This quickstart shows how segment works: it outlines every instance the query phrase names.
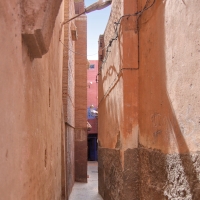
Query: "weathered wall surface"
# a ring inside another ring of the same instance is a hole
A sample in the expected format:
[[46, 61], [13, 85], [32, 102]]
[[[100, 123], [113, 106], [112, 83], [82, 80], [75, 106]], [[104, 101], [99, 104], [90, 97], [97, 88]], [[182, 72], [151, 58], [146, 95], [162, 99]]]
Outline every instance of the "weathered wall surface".
[[[155, 6], [140, 19], [141, 27], [140, 36], [141, 40], [140, 47], [142, 53], [140, 57], [141, 65], [141, 88], [140, 92], [142, 93], [142, 88], [146, 89], [141, 98], [141, 112], [145, 110], [149, 117], [140, 117], [145, 120], [140, 122], [147, 125], [142, 127], [142, 133], [149, 135], [149, 145], [143, 138], [143, 134], [141, 136], [141, 141], [152, 147], [162, 149], [162, 151], [167, 153], [174, 152], [179, 152], [184, 153], [190, 151], [195, 151], [199, 149], [199, 120], [198, 116], [199, 108], [199, 98], [198, 93], [199, 81], [198, 76], [200, 72], [198, 64], [200, 58], [199, 53], [199, 15], [196, 9], [200, 5], [199, 1], [185, 2], [177, 2], [173, 4], [169, 2], [164, 3], [156, 2]], [[172, 14], [177, 7], [179, 13], [175, 18]], [[144, 101], [145, 98], [152, 99], [150, 102]], [[144, 19], [148, 19], [148, 23], [143, 24]], [[159, 41], [154, 45], [150, 46], [154, 41]], [[151, 59], [157, 56], [158, 54], [160, 59]], [[188, 25], [189, 29], [185, 28], [184, 25]], [[147, 55], [147, 46], [150, 52]], [[157, 98], [150, 98], [153, 96], [157, 96]], [[151, 105], [151, 112], [148, 105]], [[153, 65], [156, 69], [153, 71]], [[158, 18], [158, 15], [163, 16]], [[163, 142], [167, 145], [162, 145]], [[145, 34], [146, 29], [148, 32]]]
[[[99, 96], [99, 107], [101, 110], [102, 114], [99, 118], [99, 122], [101, 125], [101, 135], [99, 139], [103, 143], [105, 147], [111, 148], [115, 148], [115, 144], [117, 143], [117, 137], [119, 132], [121, 132], [121, 136], [124, 142], [128, 142], [129, 139], [133, 137], [137, 139], [138, 132], [137, 131], [137, 97], [137, 78], [138, 80], [137, 71], [138, 66], [137, 59], [132, 58], [131, 53], [137, 54], [137, 48], [133, 45], [128, 45], [134, 43], [137, 47], [137, 34], [135, 31], [136, 26], [134, 18], [130, 17], [129, 19], [126, 18], [122, 19], [120, 28], [119, 33], [119, 37], [117, 41], [112, 43], [112, 47], [108, 49], [108, 58], [106, 55], [104, 56], [105, 62], [102, 66], [102, 70], [100, 70], [100, 74], [99, 79], [100, 83], [99, 94], [102, 96]], [[123, 15], [128, 13], [131, 11], [128, 9], [134, 9], [135, 2], [131, 1], [127, 1], [123, 7], [121, 1], [117, 0], [113, 2], [111, 15], [104, 35], [104, 42], [106, 47], [109, 43], [109, 42], [115, 35], [113, 28], [114, 22], [118, 22], [119, 18]], [[130, 92], [132, 89], [129, 85], [133, 84], [135, 82], [134, 94]], [[137, 141], [136, 144], [126, 144], [131, 147], [137, 147]], [[121, 147], [123, 150], [127, 149], [126, 145]], [[135, 116], [130, 117], [133, 111]], [[110, 125], [108, 127], [107, 125], [108, 120]], [[133, 133], [133, 129], [135, 129], [135, 133]], [[126, 57], [125, 61], [123, 57]], [[101, 68], [101, 65], [98, 66]]]
[[40, 58], [45, 54], [48, 52], [54, 27], [55, 22], [62, 0], [52, 1], [54, 0], [21, 0], [19, 3], [21, 8], [22, 26], [22, 31], [23, 41], [26, 45], [28, 48], [29, 53], [32, 58]]
[[76, 129], [75, 130], [75, 180], [78, 181], [83, 182], [87, 182], [87, 55], [87, 21], [87, 17], [86, 15], [82, 15], [75, 20], [75, 22], [77, 29], [78, 35], [78, 39], [75, 46], [75, 51], [78, 52], [75, 57], [75, 125]]
[[[99, 135], [98, 139], [99, 147], [99, 191], [104, 199], [138, 199], [138, 177], [136, 169], [132, 170], [134, 166], [138, 165], [137, 161], [138, 133], [138, 99], [138, 64], [137, 59], [138, 49], [137, 45], [138, 39], [136, 28], [136, 19], [132, 17], [127, 18], [123, 18], [119, 27], [119, 36], [117, 40], [113, 42], [108, 51], [104, 50], [104, 64], [99, 63], [99, 101], [98, 109], [99, 111], [98, 121], [99, 119], [98, 131]], [[109, 21], [104, 34], [104, 41], [106, 47], [110, 42], [110, 40], [116, 36], [113, 30], [114, 22], [118, 22], [121, 16], [137, 10], [136, 1], [128, 1], [124, 2], [117, 0], [112, 2], [112, 9]], [[134, 54], [136, 58], [131, 55]]]
[[[65, 130], [64, 134], [65, 152], [65, 163], [64, 172], [63, 176], [65, 177], [65, 188], [63, 192], [67, 198], [70, 194], [75, 180], [75, 171], [74, 148], [74, 144], [75, 138], [74, 140], [75, 129], [74, 131], [75, 125], [75, 56], [73, 52], [71, 52], [75, 50], [75, 41], [73, 41], [71, 31], [76, 29], [74, 22], [74, 20], [64, 25], [63, 29], [64, 33], [64, 38], [61, 40], [64, 45], [63, 58], [63, 67], [62, 88], [63, 106], [64, 112], [64, 116]], [[64, 22], [71, 18], [75, 15], [74, 0], [65, 0], [64, 3], [65, 8], [64, 15]]]
[[61, 6], [60, 11], [57, 17], [50, 45], [49, 52], [40, 59], [31, 59], [28, 53], [27, 47], [22, 41], [22, 31], [21, 27], [22, 21], [19, 1], [14, 0], [10, 1], [0, 1], [0, 58], [1, 62], [0, 67], [0, 108], [1, 112], [0, 119], [0, 157], [1, 161], [0, 168], [0, 189], [1, 199], [6, 199], [10, 200], [14, 199], [29, 200], [61, 199], [61, 120], [62, 98], [62, 57], [63, 47], [59, 42], [59, 32], [60, 24], [63, 20], [63, 5]]
[[[117, 136], [119, 132], [122, 132], [121, 122], [123, 117], [123, 108], [122, 110], [123, 102], [123, 82], [121, 76], [117, 77], [117, 75], [120, 71], [120, 53], [118, 41], [113, 43], [112, 50], [109, 55], [107, 62], [103, 66], [102, 70], [99, 71], [100, 73], [98, 77], [99, 81], [99, 98], [98, 96], [99, 103], [98, 107], [99, 111], [99, 115], [98, 119], [99, 123], [99, 138], [100, 144], [106, 148], [115, 148], [115, 144], [117, 143]], [[112, 5], [111, 18], [108, 22], [107, 29], [105, 30], [104, 41], [105, 44], [104, 47], [108, 45], [110, 39], [114, 36], [113, 28], [113, 23], [119, 19], [121, 11], [121, 2], [117, 0], [116, 4]], [[112, 90], [112, 81], [114, 84], [114, 80], [118, 84]], [[99, 68], [103, 65], [99, 64]], [[110, 108], [111, 103], [113, 109]], [[107, 94], [107, 96], [103, 96]], [[109, 119], [109, 124], [108, 122]]]
[[[147, 199], [151, 200], [170, 199], [199, 199], [200, 195], [199, 142], [199, 105], [200, 101], [199, 88], [200, 82], [198, 78], [200, 74], [199, 62], [200, 58], [199, 49], [200, 16], [198, 10], [200, 4], [198, 0], [191, 1], [187, 0], [179, 1], [156, 1], [152, 7], [142, 13], [138, 20], [138, 30], [133, 27], [138, 38], [139, 46], [135, 40], [131, 43], [130, 36], [123, 33], [132, 28], [128, 25], [128, 18], [121, 22], [120, 37], [113, 44], [108, 57], [99, 77], [99, 138], [100, 142], [99, 155], [99, 190], [104, 199], [124, 199], [124, 195], [128, 194], [125, 199]], [[106, 46], [113, 33], [110, 24], [118, 18], [113, 12], [118, 8], [118, 15], [123, 14], [120, 10], [119, 2], [115, 0], [112, 4], [112, 12], [104, 36], [104, 41]], [[130, 62], [133, 56], [137, 59], [138, 69], [135, 73], [119, 74], [120, 67]], [[136, 6], [138, 11], [142, 10], [148, 1], [147, 7], [151, 5], [154, 1], [139, 0], [137, 5], [130, 5], [128, 12], [133, 14]], [[130, 181], [131, 189], [127, 191], [122, 190], [124, 183], [130, 182], [124, 179], [127, 165]], [[134, 128], [132, 133], [139, 131], [139, 138], [129, 135], [130, 123]], [[133, 48], [132, 52], [122, 53], [125, 48]], [[139, 57], [134, 49], [134, 45], [138, 47]], [[128, 1], [124, 1], [123, 10]], [[129, 38], [127, 44], [124, 38]], [[131, 95], [132, 101], [128, 101]], [[116, 188], [120, 188], [120, 194]], [[129, 143], [126, 142], [128, 137]]]
[[[175, 199], [198, 199], [200, 195], [199, 178], [199, 169], [198, 165], [199, 161], [199, 132], [200, 128], [199, 123], [200, 100], [199, 89], [200, 82], [198, 78], [200, 74], [199, 62], [200, 58], [199, 50], [200, 32], [200, 16], [198, 10], [200, 2], [196, 0], [192, 1], [185, 0], [176, 2], [168, 1], [156, 1], [155, 5], [141, 16], [139, 23], [139, 49], [140, 53], [139, 62], [140, 73], [139, 92], [139, 119], [140, 133], [139, 142], [143, 147], [141, 153], [141, 198], [156, 199]], [[140, 9], [145, 4], [145, 0], [142, 0], [139, 5]]]

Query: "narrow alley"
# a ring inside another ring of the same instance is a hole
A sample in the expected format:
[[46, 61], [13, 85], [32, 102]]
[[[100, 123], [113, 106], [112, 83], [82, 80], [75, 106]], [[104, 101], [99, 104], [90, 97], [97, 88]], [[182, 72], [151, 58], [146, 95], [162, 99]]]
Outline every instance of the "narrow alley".
[[189, 200], [200, 200], [200, 11], [200, 0], [8, 0], [0, 0], [0, 189], [0, 200]]
[[98, 163], [94, 161], [89, 161], [88, 164], [88, 182], [86, 183], [79, 183], [77, 182], [75, 183], [70, 196], [69, 200], [102, 200], [102, 198], [98, 193]]

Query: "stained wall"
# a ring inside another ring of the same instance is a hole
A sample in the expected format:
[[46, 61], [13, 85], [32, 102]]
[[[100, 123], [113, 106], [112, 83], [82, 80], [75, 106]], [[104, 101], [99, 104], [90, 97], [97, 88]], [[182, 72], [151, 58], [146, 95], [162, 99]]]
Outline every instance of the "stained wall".
[[[199, 116], [198, 118], [200, 97], [198, 93], [199, 89], [199, 41], [199, 1], [161, 1], [155, 0], [147, 1], [143, 0], [135, 1], [120, 1], [114, 0], [112, 4], [112, 11], [104, 35], [100, 37], [100, 42], [104, 43], [104, 47], [108, 45], [113, 35], [113, 25], [123, 14], [132, 14], [142, 10], [136, 17], [124, 17], [119, 28], [119, 37], [114, 41], [109, 49], [108, 58], [105, 51], [100, 48], [99, 61], [100, 70], [99, 85], [99, 193], [106, 199], [188, 199], [198, 199], [200, 195], [199, 172]], [[126, 73], [125, 68], [134, 68]]]
[[[171, 199], [175, 198], [186, 199], [198, 199], [200, 195], [199, 184], [199, 136], [199, 116], [198, 118], [200, 97], [198, 93], [200, 83], [198, 77], [200, 73], [199, 62], [200, 57], [199, 52], [199, 29], [200, 25], [199, 20], [200, 16], [197, 8], [200, 6], [199, 1], [188, 1], [187, 0], [174, 2], [168, 1], [156, 1], [152, 8], [146, 11], [139, 20], [139, 64], [139, 125], [140, 129], [139, 142], [141, 146], [141, 198], [156, 199]], [[144, 5], [146, 1], [138, 1], [140, 10]]]
[[[1, 161], [0, 168], [1, 172], [0, 179], [0, 189], [1, 199], [27, 199], [39, 200], [48, 199], [61, 199], [61, 121], [62, 99], [62, 63], [63, 47], [59, 42], [59, 32], [60, 24], [63, 20], [63, 3], [58, 14], [57, 12], [56, 17], [53, 32], [48, 53], [39, 59], [34, 59], [30, 56], [27, 45], [22, 39], [22, 22], [20, 5], [19, 1], [11, 0], [13, 1], [1, 1], [0, 4], [0, 58], [1, 62], [0, 67], [0, 108], [1, 112], [0, 119], [0, 155]], [[46, 23], [52, 23], [47, 20]]]
[[[62, 188], [63, 194], [66, 198], [70, 195], [75, 179], [75, 158], [74, 154], [75, 148], [74, 150], [75, 137], [74, 139], [75, 131], [75, 56], [73, 52], [75, 49], [75, 42], [76, 42], [73, 38], [72, 32], [76, 30], [75, 21], [70, 22], [65, 24], [62, 29], [63, 35], [64, 35], [60, 42], [63, 44], [63, 65], [62, 88], [62, 98], [63, 104], [64, 124], [63, 141], [64, 145], [64, 149], [63, 156], [64, 154], [63, 172], [62, 179], [63, 177], [64, 184]], [[75, 12], [74, 1], [72, 0], [65, 0], [64, 3], [65, 8], [64, 13], [64, 22], [75, 16]]]
[[76, 17], [75, 24], [77, 28], [78, 38], [78, 39], [75, 46], [75, 52], [77, 52], [75, 56], [75, 129], [75, 180], [79, 182], [87, 182], [87, 63], [88, 65], [87, 58], [87, 16], [83, 15], [77, 18]]
[[[121, 15], [122, 16], [138, 10], [135, 1], [126, 1], [124, 2], [116, 0], [112, 2], [112, 8], [109, 20], [103, 37], [101, 36], [99, 40], [99, 74], [98, 78], [99, 88], [99, 98], [98, 109], [99, 113], [98, 120], [98, 140], [99, 148], [98, 152], [99, 170], [99, 191], [104, 199], [138, 199], [138, 170], [137, 166], [138, 128], [138, 64], [137, 60], [138, 50], [138, 39], [136, 19], [134, 17], [124, 18], [120, 20]], [[120, 21], [119, 31], [115, 32], [113, 26], [121, 20]]]

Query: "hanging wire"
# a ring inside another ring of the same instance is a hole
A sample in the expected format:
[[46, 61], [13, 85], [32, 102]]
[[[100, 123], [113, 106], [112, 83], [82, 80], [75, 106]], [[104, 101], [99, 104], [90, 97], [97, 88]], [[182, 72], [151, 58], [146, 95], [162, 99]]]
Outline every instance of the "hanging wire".
[[[143, 13], [149, 9], [155, 4], [156, 0], [153, 0], [152, 4], [149, 7], [148, 5], [150, 1], [151, 0], [147, 0], [144, 7], [141, 11], [135, 12], [134, 14], [130, 14], [124, 15], [119, 18], [117, 22], [114, 22], [114, 31], [115, 35], [109, 41], [108, 45], [105, 46], [102, 50], [106, 49], [106, 54], [103, 60], [102, 65], [100, 68], [101, 70], [102, 68], [104, 63], [107, 61], [109, 54], [109, 52], [112, 52], [109, 49], [111, 48], [114, 41], [118, 39], [119, 35], [119, 30], [118, 26], [120, 25], [123, 18], [127, 17], [127, 19], [132, 16], [137, 16], [138, 18], [139, 19]], [[105, 94], [100, 101], [99, 105], [105, 97], [106, 96], [107, 96], [110, 90], [115, 84], [115, 82], [118, 78], [122, 72], [122, 70], [120, 70], [116, 77], [109, 87]], [[62, 45], [70, 51], [76, 54], [83, 56], [91, 56], [99, 54], [97, 53], [91, 55], [83, 54], [82, 54], [78, 52], [72, 50], [66, 46], [60, 39], [60, 40], [59, 40]], [[96, 82], [98, 82], [98, 75], [102, 74], [100, 73], [99, 72], [96, 76]]]
[[[147, 5], [149, 4], [150, 0], [147, 0], [145, 5], [143, 9], [140, 11], [133, 14], [129, 14], [121, 16], [117, 22], [114, 22], [114, 28], [115, 36], [109, 40], [109, 44], [105, 46], [102, 50], [106, 49], [106, 54], [103, 61], [103, 64], [107, 61], [108, 55], [109, 52], [112, 52], [108, 49], [112, 47], [113, 41], [117, 40], [119, 36], [118, 30], [119, 31], [118, 27], [121, 23], [121, 20], [125, 17], [127, 17], [127, 19], [132, 16], [138, 16], [138, 18], [140, 17], [143, 12], [147, 10], [153, 6], [156, 0], [154, 0], [150, 6], [148, 8]], [[89, 55], [85, 54], [82, 54], [78, 52], [72, 50], [65, 45], [61, 40], [61, 39], [59, 40], [62, 45], [70, 51], [74, 53], [75, 54], [83, 56], [93, 56], [98, 54], [98, 52], [94, 54]]]
[[[122, 18], [126, 17], [129, 18], [131, 16], [137, 16], [139, 20], [139, 18], [143, 13], [144, 12], [149, 9], [155, 4], [156, 0], [154, 0], [150, 6], [148, 6], [148, 5], [150, 1], [151, 0], [147, 0], [145, 5], [143, 9], [140, 11], [133, 14], [130, 14], [121, 16], [117, 22], [114, 22], [115, 37], [114, 35], [114, 37], [110, 39], [109, 43], [106, 47], [106, 54], [101, 66], [100, 69], [102, 69], [103, 65], [107, 60], [108, 58], [109, 52], [112, 52], [108, 49], [112, 47], [113, 41], [114, 41], [118, 39], [119, 35], [118, 31], [119, 31], [118, 27], [121, 23]], [[110, 91], [114, 88], [121, 75], [123, 69], [125, 69], [126, 68], [122, 68], [116, 75], [116, 76], [112, 82], [109, 86], [107, 90], [104, 94], [104, 95], [99, 102], [98, 106], [102, 103], [104, 98], [109, 95]], [[98, 76], [101, 75], [101, 72], [99, 72], [96, 77], [96, 82], [98, 82]], [[133, 68], [129, 68], [130, 70]]]
[[[98, 54], [98, 52], [94, 54], [89, 55], [85, 54], [82, 54], [78, 52], [74, 51], [67, 47], [67, 45], [66, 45], [60, 40], [59, 40], [62, 45], [67, 49], [75, 54], [83, 56], [93, 56]], [[101, 50], [103, 50], [107, 47], [105, 47]]]
[[[127, 17], [127, 19], [132, 16], [138, 16], [138, 19], [143, 13], [144, 12], [149, 9], [154, 5], [156, 0], [154, 0], [150, 6], [148, 6], [148, 5], [150, 1], [151, 0], [147, 0], [143, 9], [142, 10], [137, 12], [133, 14], [129, 14], [121, 16], [116, 23], [115, 21], [114, 24], [114, 34], [113, 38], [110, 39], [108, 45], [106, 47], [106, 54], [103, 60], [102, 65], [104, 64], [107, 60], [110, 52], [111, 52], [110, 49], [111, 48], [114, 41], [118, 39], [119, 35], [119, 30], [118, 26], [120, 25], [123, 18]], [[102, 67], [101, 65], [101, 70], [102, 68]]]

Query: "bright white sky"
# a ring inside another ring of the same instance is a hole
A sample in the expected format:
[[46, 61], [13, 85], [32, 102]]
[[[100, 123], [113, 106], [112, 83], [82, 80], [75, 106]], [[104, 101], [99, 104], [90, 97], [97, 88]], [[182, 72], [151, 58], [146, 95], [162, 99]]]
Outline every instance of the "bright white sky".
[[[88, 57], [87, 55], [88, 60], [98, 60], [98, 45], [99, 35], [104, 33], [105, 28], [108, 21], [108, 19], [110, 15], [111, 6], [108, 7], [102, 10], [92, 12], [87, 14], [87, 20], [88, 24], [87, 29], [87, 51]], [[98, 1], [99, 0], [85, 0], [85, 5], [86, 7]], [[92, 55], [94, 56], [88, 56], [91, 55]], [[92, 54], [97, 54], [95, 55]]]

